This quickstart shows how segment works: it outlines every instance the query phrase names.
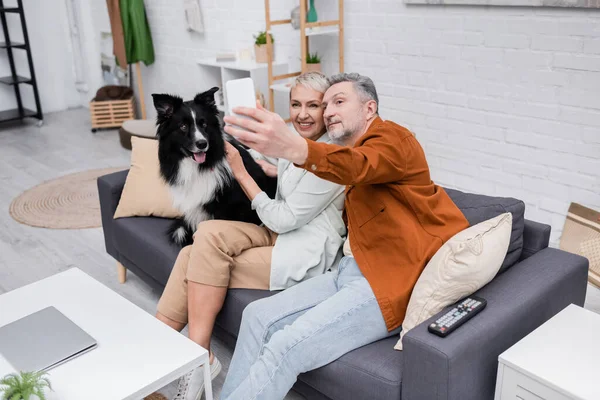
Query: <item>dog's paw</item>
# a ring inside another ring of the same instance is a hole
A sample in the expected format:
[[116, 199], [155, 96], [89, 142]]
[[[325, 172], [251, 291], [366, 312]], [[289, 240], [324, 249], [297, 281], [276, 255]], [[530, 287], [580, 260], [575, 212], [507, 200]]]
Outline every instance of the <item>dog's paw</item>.
[[171, 235], [174, 242], [175, 243], [181, 246], [182, 246], [186, 243], [187, 239], [187, 232], [185, 228], [186, 227], [180, 226], [173, 231]]

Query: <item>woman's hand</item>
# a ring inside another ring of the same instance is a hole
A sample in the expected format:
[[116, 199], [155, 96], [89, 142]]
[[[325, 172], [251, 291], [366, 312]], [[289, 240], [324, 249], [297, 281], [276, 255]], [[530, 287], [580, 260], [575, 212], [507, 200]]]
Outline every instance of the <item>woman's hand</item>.
[[227, 141], [225, 141], [226, 158], [231, 168], [233, 174], [235, 178], [239, 180], [242, 177], [248, 173], [245, 167], [241, 156], [237, 148], [235, 148], [232, 144]]
[[257, 160], [256, 162], [260, 165], [266, 175], [270, 177], [277, 177], [278, 171], [276, 166], [264, 160]]

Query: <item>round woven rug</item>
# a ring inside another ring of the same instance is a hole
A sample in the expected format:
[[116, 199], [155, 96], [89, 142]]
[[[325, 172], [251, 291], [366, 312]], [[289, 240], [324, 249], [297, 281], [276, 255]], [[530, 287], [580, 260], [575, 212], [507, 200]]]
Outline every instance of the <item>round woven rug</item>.
[[16, 221], [31, 226], [56, 229], [78, 229], [102, 227], [97, 182], [100, 176], [126, 169], [127, 167], [115, 168], [96, 169], [72, 174], [42, 183], [24, 192], [12, 201], [9, 210], [10, 214]]

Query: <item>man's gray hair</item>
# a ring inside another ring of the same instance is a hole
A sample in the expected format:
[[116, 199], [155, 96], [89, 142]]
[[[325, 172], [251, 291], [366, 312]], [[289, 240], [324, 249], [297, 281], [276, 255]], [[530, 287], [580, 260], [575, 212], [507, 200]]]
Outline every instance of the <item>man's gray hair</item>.
[[292, 89], [298, 85], [302, 85], [320, 93], [324, 93], [328, 89], [329, 85], [328, 81], [326, 76], [320, 72], [313, 71], [315, 72], [307, 72], [299, 76], [292, 82], [291, 87]]
[[347, 82], [352, 82], [360, 97], [363, 102], [366, 102], [373, 99], [377, 105], [377, 113], [379, 109], [379, 102], [377, 92], [374, 84], [371, 78], [355, 73], [339, 73], [328, 78], [328, 82], [330, 86], [338, 83]]

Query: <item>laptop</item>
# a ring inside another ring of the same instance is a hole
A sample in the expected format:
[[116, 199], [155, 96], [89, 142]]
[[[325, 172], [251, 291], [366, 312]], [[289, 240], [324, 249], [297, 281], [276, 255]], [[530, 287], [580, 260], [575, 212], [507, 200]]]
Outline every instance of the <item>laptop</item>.
[[97, 346], [97, 341], [54, 307], [48, 307], [6, 325], [0, 327], [0, 354], [18, 371], [38, 372], [49, 370], [59, 365], [91, 350]]

